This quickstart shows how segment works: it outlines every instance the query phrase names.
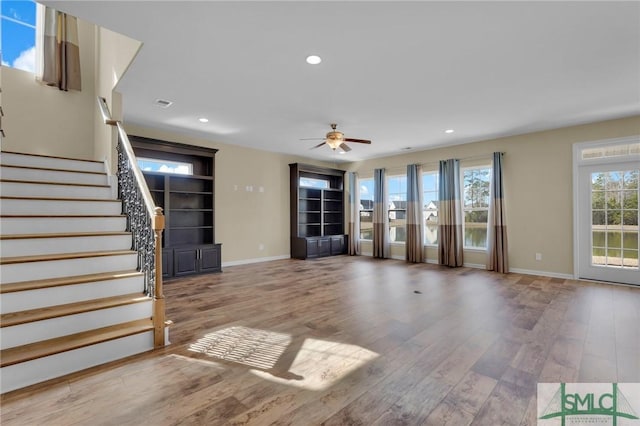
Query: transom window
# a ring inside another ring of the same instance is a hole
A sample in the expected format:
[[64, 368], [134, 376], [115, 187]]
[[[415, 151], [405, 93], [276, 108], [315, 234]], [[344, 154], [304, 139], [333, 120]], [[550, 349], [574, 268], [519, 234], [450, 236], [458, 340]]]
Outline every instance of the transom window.
[[184, 162], [139, 157], [136, 159], [141, 170], [155, 172], [185, 175], [193, 175], [193, 164]]
[[321, 179], [305, 177], [300, 177], [299, 181], [299, 185], [305, 187], [325, 189], [329, 188], [329, 181], [325, 179]]

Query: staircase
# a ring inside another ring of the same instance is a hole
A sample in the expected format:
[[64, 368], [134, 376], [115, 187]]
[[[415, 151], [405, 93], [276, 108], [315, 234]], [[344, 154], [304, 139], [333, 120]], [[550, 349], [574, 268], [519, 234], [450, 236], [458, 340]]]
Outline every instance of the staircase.
[[115, 191], [109, 186], [104, 164], [99, 162], [3, 152], [0, 156], [0, 391], [4, 393], [33, 384], [146, 351], [154, 349], [153, 299], [144, 294], [144, 277], [137, 269], [137, 254], [133, 251], [131, 233], [125, 232], [126, 221], [120, 201], [115, 199]]

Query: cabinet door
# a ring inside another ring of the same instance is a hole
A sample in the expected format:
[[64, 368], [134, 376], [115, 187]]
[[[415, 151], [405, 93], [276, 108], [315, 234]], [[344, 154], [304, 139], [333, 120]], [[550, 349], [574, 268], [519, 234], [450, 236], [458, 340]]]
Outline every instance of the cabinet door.
[[192, 274], [196, 273], [198, 270], [198, 248], [186, 248], [184, 249], [174, 249], [174, 275], [177, 276]]
[[322, 239], [318, 239], [318, 255], [321, 256], [329, 256], [331, 253], [331, 242], [329, 238], [320, 238]]
[[166, 250], [162, 250], [162, 274], [163, 278], [169, 278], [173, 276], [173, 250], [169, 249], [164, 249]]
[[345, 252], [345, 240], [344, 236], [338, 236], [334, 237], [331, 237], [331, 255], [335, 255], [344, 254]]
[[200, 248], [200, 268], [199, 272], [217, 272], [221, 270], [221, 259], [220, 252], [216, 246], [212, 247]]
[[319, 253], [318, 250], [318, 239], [307, 239], [306, 242], [307, 246], [307, 250], [306, 257], [310, 258], [313, 257], [317, 257]]

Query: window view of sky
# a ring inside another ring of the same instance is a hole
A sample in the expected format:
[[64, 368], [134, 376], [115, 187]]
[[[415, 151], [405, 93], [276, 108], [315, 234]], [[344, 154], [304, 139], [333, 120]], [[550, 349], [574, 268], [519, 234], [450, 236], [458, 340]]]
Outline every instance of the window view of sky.
[[2, 56], [2, 65], [20, 69], [31, 72], [35, 71], [35, 36], [36, 14], [36, 6], [35, 2], [30, 0], [16, 1], [10, 1], [2, 0], [0, 3], [0, 36], [1, 44], [0, 48]]

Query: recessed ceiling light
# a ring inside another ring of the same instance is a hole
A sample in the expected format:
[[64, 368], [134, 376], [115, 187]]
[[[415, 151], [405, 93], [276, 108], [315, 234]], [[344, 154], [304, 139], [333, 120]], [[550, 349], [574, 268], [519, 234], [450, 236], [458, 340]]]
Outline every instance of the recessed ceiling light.
[[413, 148], [411, 147], [406, 147], [402, 148], [402, 150], [410, 150]]
[[309, 64], [314, 65], [320, 64], [322, 60], [319, 56], [315, 55], [311, 55], [306, 58], [306, 62]]
[[206, 118], [202, 117], [197, 119], [202, 123], [207, 123], [209, 120]]
[[452, 129], [448, 129], [444, 131], [446, 132], [444, 133], [450, 134], [454, 132], [454, 130]]
[[339, 151], [339, 154], [346, 154], [346, 152], [344, 151]]

